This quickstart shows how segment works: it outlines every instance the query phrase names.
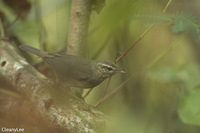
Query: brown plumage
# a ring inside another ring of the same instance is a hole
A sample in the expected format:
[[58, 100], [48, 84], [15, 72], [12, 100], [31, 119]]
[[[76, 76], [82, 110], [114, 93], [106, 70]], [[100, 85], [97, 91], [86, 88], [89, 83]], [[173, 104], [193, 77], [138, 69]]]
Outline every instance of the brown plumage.
[[69, 86], [73, 87], [86, 88], [90, 88], [94, 87], [98, 85], [104, 80], [109, 77], [117, 73], [124, 73], [124, 71], [120, 70], [114, 63], [107, 61], [97, 61], [84, 58], [75, 56], [73, 55], [65, 54], [49, 53], [32, 47], [27, 45], [20, 45], [20, 49], [29, 52], [38, 56], [42, 58], [53, 70], [56, 74], [60, 81], [66, 82]]

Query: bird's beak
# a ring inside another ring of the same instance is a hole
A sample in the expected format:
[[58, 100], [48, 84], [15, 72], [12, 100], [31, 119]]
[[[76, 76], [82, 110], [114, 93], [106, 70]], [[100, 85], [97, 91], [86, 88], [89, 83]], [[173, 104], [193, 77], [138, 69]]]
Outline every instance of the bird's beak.
[[118, 69], [120, 70], [115, 71], [118, 73], [127, 73], [125, 71]]

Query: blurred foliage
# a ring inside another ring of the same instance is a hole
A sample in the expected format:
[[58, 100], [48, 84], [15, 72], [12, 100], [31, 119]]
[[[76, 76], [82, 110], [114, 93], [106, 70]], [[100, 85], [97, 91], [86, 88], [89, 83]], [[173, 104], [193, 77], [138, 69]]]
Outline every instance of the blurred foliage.
[[199, 97], [200, 93], [200, 89], [199, 86], [197, 87], [184, 97], [183, 98], [179, 107], [179, 114], [182, 120], [186, 123], [193, 125], [200, 125], [200, 105], [199, 107], [200, 102]]
[[139, 20], [153, 21], [155, 23], [161, 22], [165, 22], [171, 25], [172, 25], [172, 32], [177, 34], [178, 33], [183, 32], [188, 30], [192, 33], [190, 34], [194, 34], [194, 37], [196, 37], [196, 39], [200, 41], [200, 22], [198, 18], [192, 14], [187, 12], [176, 12], [178, 13], [170, 14], [155, 14], [141, 13], [133, 14], [132, 16], [134, 20]]
[[[151, 30], [117, 65], [121, 68], [126, 71], [126, 74], [120, 75], [114, 75], [109, 86], [109, 92], [113, 90], [117, 87], [124, 81], [132, 75], [132, 78], [115, 97], [113, 97], [101, 104], [98, 108], [115, 119], [111, 122], [111, 128], [106, 132], [127, 133], [196, 133], [200, 131], [199, 97], [200, 73], [199, 29], [200, 27], [199, 16], [200, 0], [178, 0], [172, 1], [165, 15], [161, 13], [168, 0], [105, 0], [105, 6], [103, 1], [101, 12], [97, 14], [94, 10], [91, 14], [89, 30], [87, 41], [88, 42], [87, 57], [98, 60], [109, 60], [114, 61], [116, 53], [125, 51], [143, 32], [150, 24], [154, 23], [154, 27]], [[60, 0], [56, 1], [51, 0], [30, 0], [31, 6], [27, 16], [23, 19], [19, 19], [11, 26], [7, 28], [7, 35], [15, 35], [24, 43], [52, 52], [62, 49], [66, 45], [71, 1]], [[17, 15], [13, 10], [0, 0], [0, 14], [3, 14], [8, 25], [14, 21]], [[92, 105], [96, 103], [101, 96], [106, 85], [106, 81], [93, 90], [90, 95], [86, 98], [86, 102]], [[38, 58], [34, 57], [34, 62], [38, 62]]]

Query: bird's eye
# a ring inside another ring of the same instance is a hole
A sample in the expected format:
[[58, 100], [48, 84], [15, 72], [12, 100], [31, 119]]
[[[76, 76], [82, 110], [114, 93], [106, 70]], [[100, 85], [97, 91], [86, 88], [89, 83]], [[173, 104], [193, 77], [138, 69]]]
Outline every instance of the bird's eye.
[[110, 67], [107, 67], [107, 70], [112, 71], [110, 70], [114, 70]]
[[101, 65], [101, 68], [107, 72], [112, 72], [113, 71], [113, 67], [109, 65]]

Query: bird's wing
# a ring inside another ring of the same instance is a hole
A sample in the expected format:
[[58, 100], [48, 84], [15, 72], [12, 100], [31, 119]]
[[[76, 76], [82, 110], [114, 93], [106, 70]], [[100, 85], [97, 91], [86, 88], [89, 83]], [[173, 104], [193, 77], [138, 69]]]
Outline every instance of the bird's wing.
[[68, 78], [73, 78], [79, 80], [86, 80], [92, 76], [92, 61], [84, 58], [78, 57], [71, 55], [56, 55], [53, 57], [49, 57], [43, 58], [50, 66], [51, 67], [57, 72], [60, 76]]

